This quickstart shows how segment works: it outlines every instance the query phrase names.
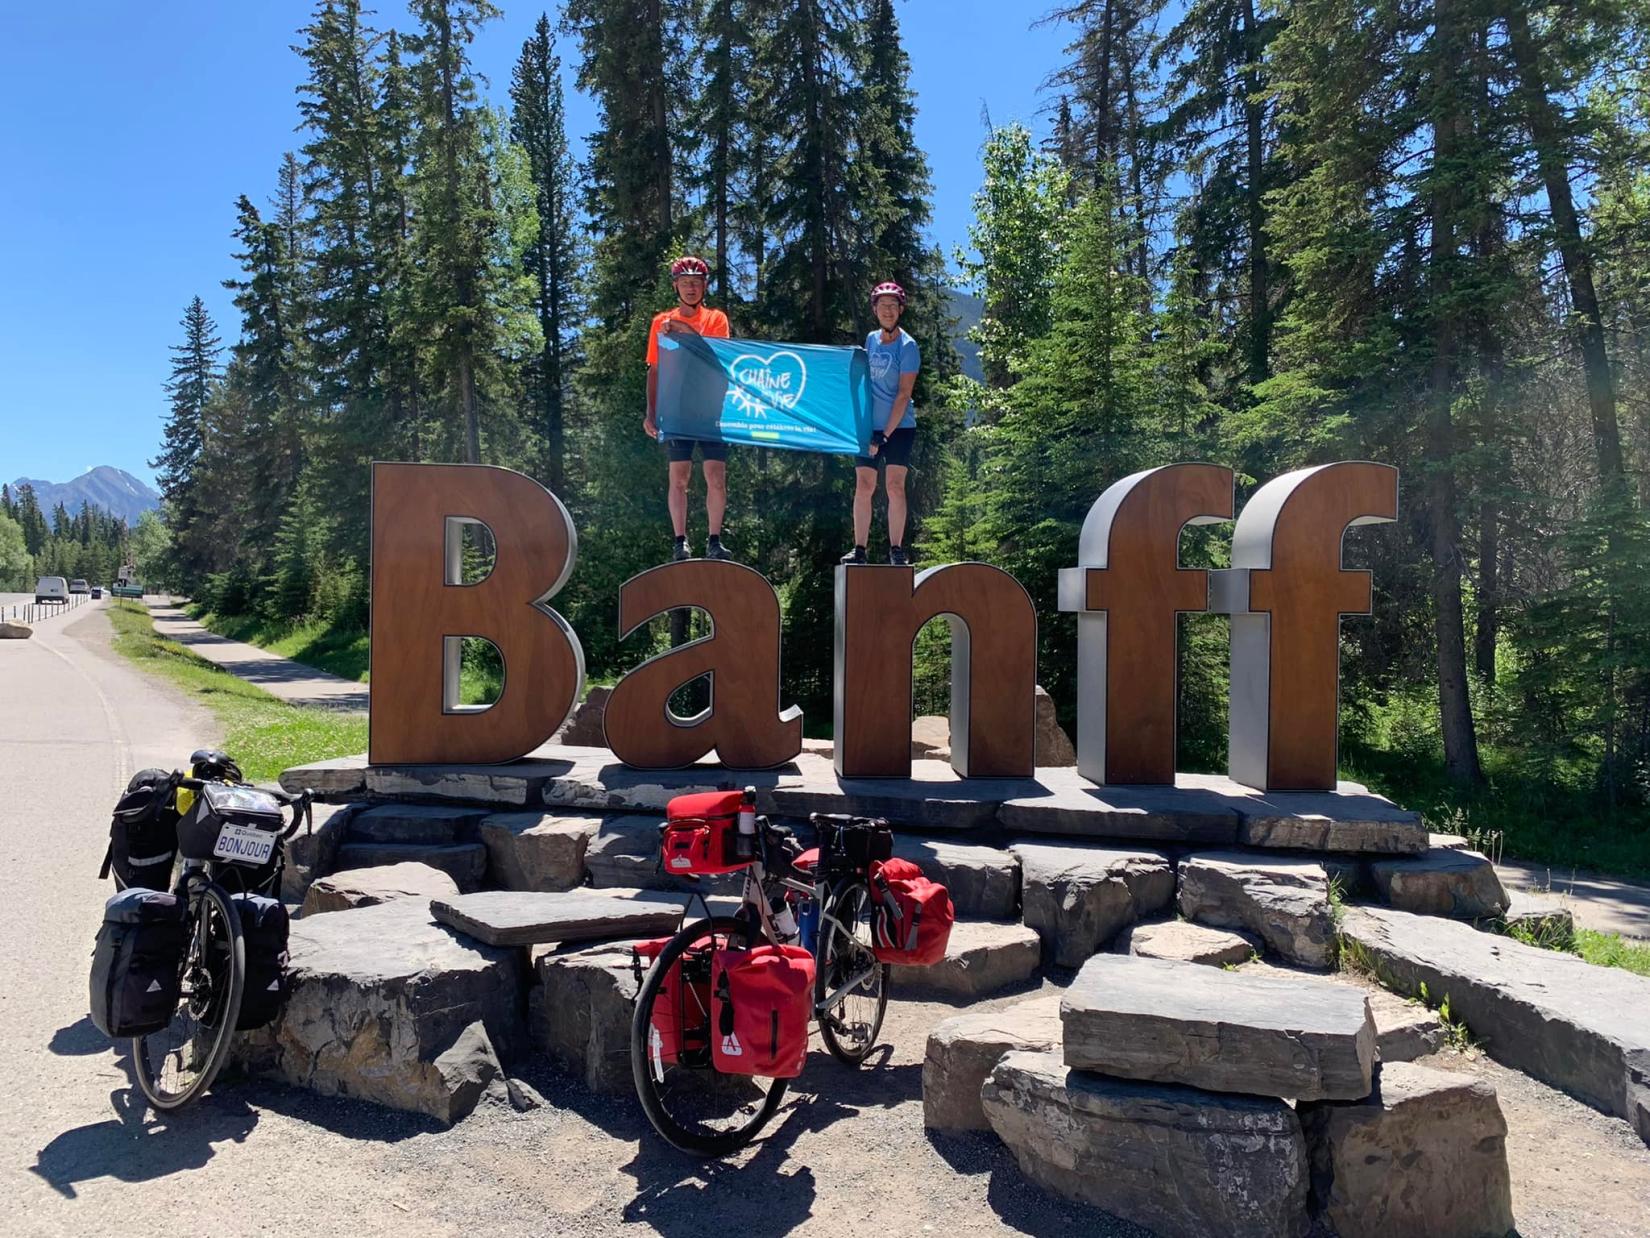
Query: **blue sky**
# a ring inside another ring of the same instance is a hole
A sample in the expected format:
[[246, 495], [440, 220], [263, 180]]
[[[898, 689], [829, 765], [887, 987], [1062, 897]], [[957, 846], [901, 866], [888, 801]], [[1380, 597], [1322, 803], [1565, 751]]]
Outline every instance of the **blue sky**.
[[[9, 11], [0, 56], [0, 328], [0, 481], [27, 476], [62, 482], [99, 463], [123, 468], [149, 481], [165, 410], [163, 383], [183, 306], [195, 294], [203, 296], [229, 344], [238, 320], [222, 280], [234, 274], [230, 235], [235, 197], [244, 191], [262, 206], [270, 196], [282, 151], [298, 147], [296, 93], [303, 66], [290, 47], [312, 8], [308, 0], [174, 0], [138, 6], [127, 0], [59, 0]], [[1041, 81], [1060, 58], [1061, 30], [1029, 28], [1044, 4], [997, 0], [902, 0], [899, 10], [919, 108], [917, 137], [930, 162], [935, 188], [933, 236], [949, 252], [965, 240], [978, 169], [982, 107], [998, 125], [1016, 118], [1043, 132]], [[500, 0], [506, 15], [485, 30], [474, 51], [494, 103], [505, 103], [511, 66], [531, 28], [548, 4]], [[569, 94], [569, 133], [581, 151], [595, 108], [571, 88], [575, 49], [569, 39], [561, 46]], [[378, 25], [411, 26], [399, 2], [380, 3]]]

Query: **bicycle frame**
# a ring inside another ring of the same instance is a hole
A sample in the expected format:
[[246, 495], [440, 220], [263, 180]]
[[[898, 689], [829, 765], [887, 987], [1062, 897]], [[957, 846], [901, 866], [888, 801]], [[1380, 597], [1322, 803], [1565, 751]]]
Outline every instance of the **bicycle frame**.
[[[849, 928], [834, 915], [830, 900], [831, 882], [819, 877], [812, 885], [788, 877], [781, 877], [778, 884], [812, 900], [818, 909], [813, 932], [804, 940], [799, 929], [798, 943], [817, 959], [819, 939], [833, 926], [848, 932]], [[774, 945], [787, 944], [774, 925], [764, 884], [767, 871], [758, 857], [746, 871], [741, 898], [743, 905], [755, 907], [765, 937]], [[834, 1008], [875, 976], [878, 964], [872, 964], [827, 997], [815, 1002], [814, 1015], [816, 1019]]]

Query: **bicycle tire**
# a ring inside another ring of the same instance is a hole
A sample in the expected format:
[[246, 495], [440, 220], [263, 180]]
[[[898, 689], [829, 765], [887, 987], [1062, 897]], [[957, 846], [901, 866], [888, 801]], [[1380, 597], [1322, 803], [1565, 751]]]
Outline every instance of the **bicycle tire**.
[[[212, 1012], [214, 1022], [202, 1024], [212, 1029], [213, 1036], [203, 1068], [189, 1084], [177, 1092], [165, 1090], [150, 1061], [148, 1042], [171, 1031], [171, 1023], [164, 1031], [131, 1039], [134, 1072], [142, 1093], [157, 1110], [170, 1111], [185, 1106], [206, 1091], [216, 1079], [228, 1057], [240, 1011], [246, 972], [244, 939], [238, 913], [225, 891], [214, 882], [208, 882], [200, 894], [196, 924], [210, 924], [210, 915], [217, 913], [227, 930], [228, 970], [222, 1004]], [[204, 959], [206, 929], [193, 926], [182, 965], [187, 978], [192, 966], [210, 976], [210, 966]], [[213, 991], [205, 1000], [215, 1004], [220, 993]], [[184, 997], [193, 1004], [196, 996], [192, 991]]]
[[[833, 1015], [822, 1008], [830, 993], [836, 967], [838, 943], [846, 931], [851, 942], [852, 936], [839, 912], [853, 897], [861, 900], [851, 921], [858, 922], [861, 911], [867, 918], [865, 922], [868, 932], [871, 894], [867, 882], [857, 878], [844, 882], [833, 890], [820, 921], [821, 938], [816, 958], [815, 1000], [822, 1040], [832, 1056], [845, 1064], [856, 1067], [861, 1066], [876, 1044], [885, 1016], [891, 975], [889, 964], [878, 964], [877, 991], [874, 1018], [862, 1045], [847, 1044], [838, 1036]], [[868, 952], [868, 942], [858, 943]]]
[[731, 938], [743, 932], [744, 924], [732, 916], [718, 916], [700, 920], [681, 929], [662, 950], [643, 979], [634, 1007], [630, 1040], [630, 1056], [634, 1086], [645, 1113], [659, 1135], [682, 1151], [706, 1157], [727, 1155], [747, 1145], [771, 1119], [786, 1093], [788, 1079], [772, 1079], [766, 1096], [747, 1124], [736, 1129], [718, 1132], [689, 1128], [670, 1112], [660, 1092], [660, 1083], [649, 1068], [648, 1041], [653, 1005], [667, 973], [693, 943], [707, 936]]

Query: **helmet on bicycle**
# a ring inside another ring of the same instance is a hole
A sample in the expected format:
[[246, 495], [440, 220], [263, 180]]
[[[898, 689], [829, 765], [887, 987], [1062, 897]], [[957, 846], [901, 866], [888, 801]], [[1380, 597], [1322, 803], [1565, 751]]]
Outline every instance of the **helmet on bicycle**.
[[896, 299], [899, 305], [903, 308], [907, 302], [907, 296], [905, 291], [898, 283], [891, 281], [885, 281], [875, 286], [871, 293], [870, 299], [873, 308], [879, 298], [885, 296], [890, 296]]
[[708, 278], [710, 272], [708, 265], [704, 260], [696, 256], [688, 255], [677, 258], [671, 265], [670, 276], [673, 281], [684, 276], [696, 276]]

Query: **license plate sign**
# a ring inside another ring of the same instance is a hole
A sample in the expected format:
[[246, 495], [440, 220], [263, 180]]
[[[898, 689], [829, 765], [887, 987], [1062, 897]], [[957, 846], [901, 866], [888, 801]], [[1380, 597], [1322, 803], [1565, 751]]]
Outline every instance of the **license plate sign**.
[[222, 824], [214, 850], [214, 857], [219, 860], [259, 867], [268, 862], [272, 854], [277, 836], [274, 832], [229, 822]]

